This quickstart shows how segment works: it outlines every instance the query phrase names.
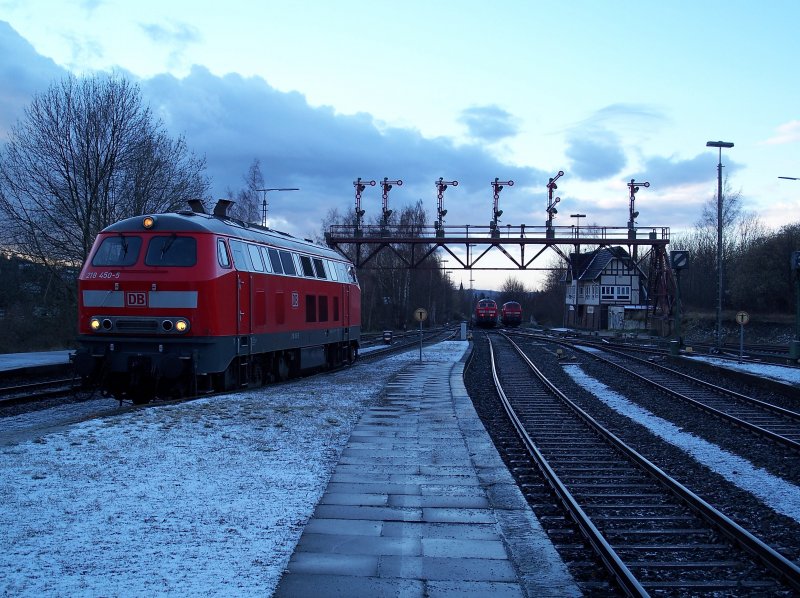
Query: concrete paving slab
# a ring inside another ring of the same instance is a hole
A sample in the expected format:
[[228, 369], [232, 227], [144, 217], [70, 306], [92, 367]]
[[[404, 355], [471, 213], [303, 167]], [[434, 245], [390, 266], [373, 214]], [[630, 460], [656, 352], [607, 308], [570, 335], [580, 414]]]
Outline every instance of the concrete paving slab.
[[402, 579], [383, 579], [375, 577], [353, 577], [342, 575], [309, 575], [289, 573], [284, 575], [275, 593], [275, 598], [317, 597], [334, 598], [422, 598], [426, 596], [425, 584], [422, 580]]
[[366, 412], [356, 426], [316, 510], [306, 526], [275, 596], [396, 596], [461, 597], [578, 596], [580, 592], [536, 520], [492, 444], [462, 384], [463, 361], [413, 364], [387, 385], [382, 403]]

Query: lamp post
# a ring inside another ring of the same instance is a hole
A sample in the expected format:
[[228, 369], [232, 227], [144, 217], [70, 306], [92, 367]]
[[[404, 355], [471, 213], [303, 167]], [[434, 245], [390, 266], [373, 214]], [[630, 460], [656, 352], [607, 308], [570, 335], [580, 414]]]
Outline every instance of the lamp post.
[[[586, 214], [576, 213], [578, 214], [571, 214], [570, 217], [575, 218], [577, 223], [575, 226], [575, 239], [579, 239], [580, 232], [579, 234], [580, 218], [586, 217]], [[576, 242], [575, 246], [577, 254], [580, 250], [580, 243]]]
[[717, 213], [718, 220], [717, 223], [717, 257], [718, 279], [718, 295], [716, 315], [716, 343], [718, 350], [721, 346], [721, 328], [722, 307], [723, 285], [722, 260], [723, 227], [722, 216], [722, 175], [721, 148], [733, 148], [735, 143], [720, 141], [708, 141], [706, 147], [717, 147], [719, 152], [718, 168]]
[[292, 191], [299, 190], [299, 188], [265, 188], [263, 189], [256, 189], [256, 191], [263, 192], [264, 194], [262, 205], [262, 226], [267, 227], [267, 213], [268, 207], [267, 196], [267, 192], [274, 191]]

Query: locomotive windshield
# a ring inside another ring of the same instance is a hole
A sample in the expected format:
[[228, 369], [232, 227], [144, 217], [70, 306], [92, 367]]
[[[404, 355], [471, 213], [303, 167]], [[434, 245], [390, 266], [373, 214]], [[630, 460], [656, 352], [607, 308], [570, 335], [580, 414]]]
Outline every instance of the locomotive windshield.
[[187, 267], [194, 266], [197, 262], [197, 248], [196, 239], [192, 237], [180, 237], [174, 234], [170, 236], [155, 236], [150, 240], [145, 258], [145, 264], [149, 266], [162, 266]]
[[137, 261], [142, 242], [141, 237], [135, 236], [125, 236], [121, 234], [117, 236], [109, 236], [103, 239], [92, 260], [92, 265], [96, 267], [111, 266], [117, 267], [134, 265]]

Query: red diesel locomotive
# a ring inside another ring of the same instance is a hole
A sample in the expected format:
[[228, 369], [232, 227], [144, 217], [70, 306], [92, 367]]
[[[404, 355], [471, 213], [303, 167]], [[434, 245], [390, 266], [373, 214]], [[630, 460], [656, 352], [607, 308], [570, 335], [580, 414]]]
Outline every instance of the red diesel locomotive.
[[191, 395], [210, 391], [259, 385], [272, 380], [284, 380], [307, 370], [334, 367], [355, 361], [360, 341], [361, 293], [353, 265], [329, 248], [263, 227], [228, 218], [229, 200], [220, 200], [211, 215], [206, 213], [200, 201], [190, 201], [191, 210], [129, 218], [107, 227], [99, 234], [79, 276], [79, 350], [74, 357], [77, 372], [88, 383], [95, 383], [106, 393], [138, 403], [158, 397]]
[[475, 324], [480, 327], [493, 327], [497, 325], [498, 313], [497, 303], [491, 299], [481, 299], [476, 305], [474, 317], [475, 319]]
[[515, 327], [520, 325], [522, 321], [522, 309], [520, 304], [515, 301], [510, 301], [502, 304], [500, 319], [502, 324], [507, 327]]

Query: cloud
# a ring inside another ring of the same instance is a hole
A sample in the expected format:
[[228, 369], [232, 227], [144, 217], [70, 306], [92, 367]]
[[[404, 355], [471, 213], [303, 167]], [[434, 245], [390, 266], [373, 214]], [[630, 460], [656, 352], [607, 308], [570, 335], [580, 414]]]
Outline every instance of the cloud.
[[776, 130], [776, 134], [760, 143], [764, 145], [781, 145], [800, 141], [800, 120], [793, 120], [779, 125]]
[[184, 45], [200, 41], [201, 37], [197, 29], [185, 23], [175, 23], [168, 27], [158, 24], [141, 24], [140, 27], [145, 34], [154, 42], [165, 44], [173, 44]]
[[[632, 178], [649, 181], [660, 188], [673, 187], [678, 187], [711, 181], [717, 178], [717, 165], [719, 161], [719, 154], [715, 151], [702, 153], [692, 158], [683, 160], [672, 157], [664, 157], [656, 156], [645, 159], [642, 169], [638, 172], [632, 173]], [[723, 177], [743, 167], [723, 154]]]
[[482, 140], [491, 143], [511, 136], [515, 136], [518, 132], [518, 119], [503, 109], [495, 105], [477, 106], [463, 110], [458, 120], [467, 127], [469, 136], [474, 139]]
[[[447, 194], [448, 222], [462, 224], [472, 222], [475, 212], [485, 211], [488, 224], [492, 198], [490, 182], [496, 177], [513, 179], [519, 185], [532, 184], [545, 176], [537, 170], [503, 163], [477, 144], [456, 145], [448, 138], [424, 138], [417, 130], [379, 126], [370, 114], [340, 115], [329, 107], [311, 107], [301, 93], [276, 91], [262, 78], [232, 74], [219, 77], [196, 65], [184, 79], [162, 74], [142, 82], [143, 90], [154, 111], [174, 134], [184, 134], [189, 146], [206, 156], [215, 197], [223, 197], [227, 191], [240, 189], [242, 177], [254, 158], [259, 159], [266, 184], [271, 187], [299, 187], [301, 192], [271, 197], [270, 211], [306, 234], [316, 232], [323, 217], [330, 208], [336, 208], [342, 213], [352, 209], [354, 180], [359, 177], [378, 180], [386, 177], [403, 180], [404, 184], [392, 190], [389, 200], [392, 208], [413, 204], [422, 198], [431, 219], [435, 211], [436, 191], [434, 183], [440, 176], [459, 180], [459, 186]], [[362, 200], [368, 219], [380, 214], [381, 196], [376, 187], [367, 189]], [[523, 199], [516, 187], [507, 199], [508, 207], [514, 206]]]
[[620, 103], [615, 103], [604, 107], [596, 111], [587, 119], [582, 124], [587, 125], [596, 126], [602, 123], [607, 125], [610, 122], [619, 123], [620, 121], [629, 123], [637, 121], [648, 121], [651, 123], [655, 121], [664, 121], [665, 118], [662, 112], [654, 107], [642, 104]]
[[23, 38], [6, 22], [0, 20], [0, 54], [3, 58], [0, 62], [0, 116], [0, 139], [5, 139], [12, 124], [23, 116], [24, 110], [29, 104], [33, 94], [44, 91], [53, 79], [63, 77], [67, 73], [53, 61], [37, 54], [32, 45]]
[[[143, 97], [173, 136], [183, 135], [191, 151], [205, 158], [215, 200], [242, 188], [242, 178], [253, 160], [259, 158], [267, 187], [300, 187], [300, 192], [270, 197], [270, 218], [286, 223], [286, 232], [306, 236], [318, 232], [323, 217], [333, 207], [344, 213], [353, 208], [353, 181], [358, 177], [379, 180], [385, 176], [405, 182], [391, 191], [391, 208], [397, 209], [422, 199], [431, 220], [435, 214], [436, 192], [434, 182], [440, 177], [459, 180], [459, 186], [447, 192], [448, 224], [471, 224], [483, 212], [488, 224], [492, 201], [491, 181], [496, 177], [515, 180], [517, 186], [504, 193], [503, 201], [508, 217], [525, 204], [524, 186], [546, 181], [545, 174], [533, 168], [512, 165], [494, 157], [481, 143], [457, 145], [449, 138], [425, 138], [416, 130], [380, 126], [370, 114], [339, 115], [330, 107], [311, 107], [301, 93], [277, 91], [262, 78], [234, 75], [216, 76], [203, 67], [194, 66], [185, 78], [163, 75], [136, 81], [141, 86]], [[33, 94], [45, 91], [50, 84], [68, 73], [40, 55], [8, 25], [0, 22], [0, 47], [9, 58], [0, 67], [0, 101], [5, 102], [0, 117], [0, 132], [10, 123], [2, 121], [12, 115], [20, 119]], [[368, 220], [380, 214], [381, 196], [376, 186], [365, 191], [363, 203]], [[496, 132], [504, 118], [501, 111], [495, 111]], [[191, 41], [192, 32], [176, 33]], [[163, 35], [163, 30], [151, 29], [152, 35]]]
[[568, 144], [565, 153], [571, 164], [569, 170], [580, 178], [587, 181], [596, 181], [617, 175], [625, 166], [627, 162], [625, 154], [616, 135], [606, 131], [586, 131], [582, 133], [573, 132], [568, 139]]

